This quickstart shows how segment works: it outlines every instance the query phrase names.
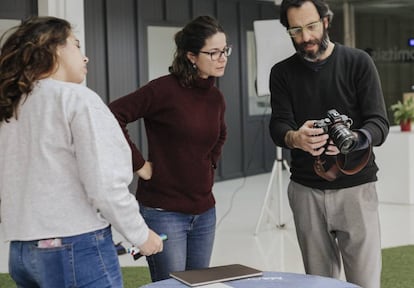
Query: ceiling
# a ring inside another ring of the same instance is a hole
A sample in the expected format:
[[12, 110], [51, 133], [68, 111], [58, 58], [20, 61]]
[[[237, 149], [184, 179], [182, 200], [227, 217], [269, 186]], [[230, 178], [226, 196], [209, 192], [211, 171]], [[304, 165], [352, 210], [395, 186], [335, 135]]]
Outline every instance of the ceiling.
[[[350, 4], [362, 5], [373, 6], [371, 5], [378, 6], [394, 5], [397, 6], [414, 6], [414, 1], [412, 0], [326, 0], [327, 3], [330, 4], [340, 3], [341, 4], [345, 2], [352, 3]], [[283, 1], [281, 0], [266, 0], [264, 1], [268, 1], [275, 2], [278, 6]], [[259, 0], [259, 1], [263, 1], [264, 0]]]
[[333, 3], [341, 3], [348, 2], [348, 3], [360, 6], [409, 6], [413, 6], [414, 2], [411, 0], [328, 0], [326, 1], [328, 4]]
[[347, 2], [353, 6], [356, 13], [365, 13], [385, 15], [392, 15], [403, 18], [407, 18], [414, 19], [414, 0], [327, 0], [327, 2], [331, 7], [333, 9], [337, 7], [340, 8], [343, 4]]
[[[411, 19], [414, 19], [414, 0], [326, 0], [326, 1], [332, 9], [338, 8], [342, 7], [344, 3], [350, 3], [354, 8], [355, 12], [364, 12], [380, 14], [393, 15], [397, 15], [403, 17], [411, 17]], [[268, 0], [276, 3], [276, 5], [280, 5], [283, 0]]]
[[414, 8], [414, 1], [412, 0], [329, 0], [326, 2], [330, 5], [341, 5], [345, 2], [347, 2], [352, 5], [358, 9], [369, 9], [374, 10], [389, 9], [413, 8]]

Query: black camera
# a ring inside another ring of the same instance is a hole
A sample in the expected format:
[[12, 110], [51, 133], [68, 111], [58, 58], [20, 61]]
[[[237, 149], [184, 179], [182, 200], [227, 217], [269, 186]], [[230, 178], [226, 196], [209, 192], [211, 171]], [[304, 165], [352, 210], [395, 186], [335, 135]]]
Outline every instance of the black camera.
[[352, 151], [356, 147], [357, 143], [357, 137], [353, 134], [351, 130], [349, 129], [353, 122], [352, 119], [345, 115], [342, 115], [335, 110], [336, 109], [332, 109], [327, 112], [328, 117], [314, 122], [314, 128], [323, 128], [325, 134], [327, 133], [334, 143], [338, 148], [342, 154], [346, 154]]

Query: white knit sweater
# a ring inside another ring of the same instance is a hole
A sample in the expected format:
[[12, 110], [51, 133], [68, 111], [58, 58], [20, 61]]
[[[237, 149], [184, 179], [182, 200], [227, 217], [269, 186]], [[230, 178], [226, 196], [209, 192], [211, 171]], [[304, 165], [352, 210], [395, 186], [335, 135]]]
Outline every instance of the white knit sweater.
[[45, 79], [37, 82], [32, 92], [19, 108], [17, 121], [14, 117], [9, 123], [1, 123], [0, 131], [0, 213], [6, 241], [19, 240], [33, 240], [77, 235], [106, 227], [110, 224], [132, 244], [141, 245], [148, 238], [148, 228], [139, 212], [139, 208], [134, 196], [128, 191], [128, 186], [132, 180], [131, 152], [119, 125], [108, 108], [97, 94], [83, 85], [63, 82], [50, 79]]

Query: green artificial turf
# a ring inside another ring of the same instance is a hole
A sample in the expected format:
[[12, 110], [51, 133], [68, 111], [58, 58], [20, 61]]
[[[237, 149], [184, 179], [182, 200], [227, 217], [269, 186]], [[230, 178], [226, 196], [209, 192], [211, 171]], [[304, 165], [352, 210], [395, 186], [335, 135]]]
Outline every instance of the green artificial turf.
[[[404, 246], [382, 249], [383, 264], [382, 271], [381, 288], [414, 288], [414, 245], [409, 245], [408, 246]], [[142, 286], [151, 282], [148, 267], [122, 267], [122, 270], [125, 288], [137, 288]], [[16, 286], [8, 274], [0, 273], [0, 288], [15, 288]]]
[[151, 280], [149, 272], [148, 267], [122, 267], [122, 270], [124, 282], [124, 287], [127, 288], [137, 288], [149, 283], [151, 283]]
[[0, 288], [14, 288], [17, 286], [14, 283], [14, 282], [9, 275], [10, 274], [4, 273], [0, 273]]
[[414, 245], [410, 245], [408, 246], [401, 246], [392, 248], [382, 249], [382, 255], [383, 259], [382, 260], [383, 265], [382, 269], [381, 288], [410, 288], [414, 287]]

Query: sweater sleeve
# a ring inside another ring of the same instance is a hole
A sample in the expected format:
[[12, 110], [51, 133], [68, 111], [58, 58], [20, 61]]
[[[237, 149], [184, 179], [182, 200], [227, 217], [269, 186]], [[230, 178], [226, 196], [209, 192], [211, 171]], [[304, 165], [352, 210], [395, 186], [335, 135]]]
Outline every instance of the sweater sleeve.
[[135, 91], [125, 96], [119, 98], [110, 103], [109, 107], [112, 112], [120, 125], [125, 136], [130, 146], [132, 153], [132, 164], [134, 172], [140, 169], [145, 163], [145, 159], [141, 152], [136, 145], [132, 140], [128, 132], [127, 125], [138, 120], [142, 118], [150, 113], [151, 101], [151, 96], [153, 92], [149, 85], [146, 85]]
[[139, 212], [139, 206], [134, 197], [129, 191], [128, 186], [132, 180], [130, 149], [117, 122], [108, 108], [96, 94], [92, 95], [81, 95], [84, 97], [77, 97], [76, 104], [71, 122], [71, 128], [80, 178], [90, 202], [108, 222], [130, 242], [135, 245], [139, 246], [147, 240], [149, 231], [147, 226]]
[[359, 57], [358, 64], [354, 73], [356, 81], [358, 100], [360, 107], [361, 119], [362, 123], [359, 129], [367, 130], [371, 137], [371, 142], [373, 146], [379, 146], [384, 142], [389, 132], [389, 122], [387, 115], [385, 103], [381, 87], [380, 79], [374, 63], [370, 56], [364, 52], [360, 52]]
[[273, 141], [277, 146], [285, 148], [289, 148], [286, 144], [284, 139], [286, 134], [289, 130], [294, 130], [298, 129], [297, 125], [294, 118], [293, 107], [287, 88], [287, 79], [285, 79], [286, 75], [282, 74], [278, 68], [278, 66], [282, 64], [276, 64], [271, 70], [269, 83], [271, 95], [271, 104], [272, 112], [269, 124], [270, 135]]

